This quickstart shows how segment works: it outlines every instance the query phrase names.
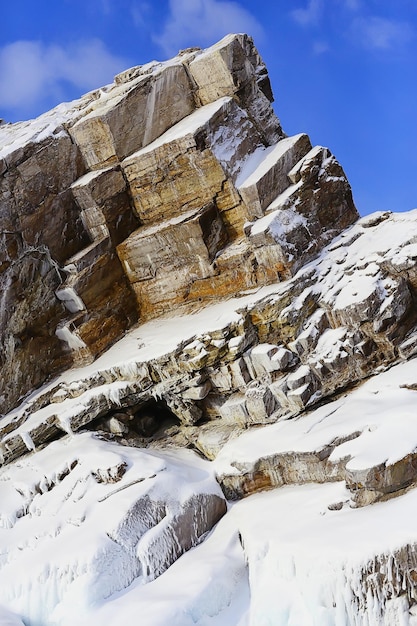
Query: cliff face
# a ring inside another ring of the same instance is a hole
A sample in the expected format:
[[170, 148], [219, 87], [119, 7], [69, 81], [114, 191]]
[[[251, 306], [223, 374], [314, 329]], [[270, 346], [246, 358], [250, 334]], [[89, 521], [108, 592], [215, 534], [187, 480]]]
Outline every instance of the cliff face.
[[[417, 471], [415, 415], [417, 332], [416, 214], [378, 213], [359, 221], [348, 182], [339, 163], [326, 147], [312, 147], [307, 135], [285, 136], [271, 106], [272, 95], [266, 70], [249, 36], [233, 34], [207, 50], [188, 49], [167, 63], [152, 63], [120, 73], [113, 84], [29, 122], [0, 127], [1, 199], [1, 351], [0, 390], [4, 415], [0, 422], [0, 527], [0, 604], [20, 614], [29, 626], [91, 622], [125, 624], [136, 617], [138, 601], [146, 626], [209, 624], [369, 626], [415, 626], [416, 535], [410, 524], [400, 529], [394, 520], [413, 517]], [[141, 584], [117, 598], [111, 595], [140, 580]], [[226, 501], [247, 498], [227, 512]], [[208, 540], [205, 535], [224, 516]], [[386, 518], [379, 535], [373, 528]], [[201, 546], [174, 562], [192, 546]]]
[[[171, 61], [134, 68], [116, 77], [114, 84], [29, 122], [0, 127], [1, 285], [1, 347], [0, 394], [3, 414], [23, 395], [68, 366], [92, 361], [136, 322], [160, 316], [171, 309], [192, 310], [207, 303], [289, 276], [337, 233], [356, 218], [349, 186], [337, 161], [324, 149], [312, 150], [307, 135], [286, 138], [270, 104], [272, 96], [266, 69], [248, 36], [230, 36], [207, 51], [187, 50]], [[265, 214], [274, 215], [274, 227], [260, 231], [251, 224]]]

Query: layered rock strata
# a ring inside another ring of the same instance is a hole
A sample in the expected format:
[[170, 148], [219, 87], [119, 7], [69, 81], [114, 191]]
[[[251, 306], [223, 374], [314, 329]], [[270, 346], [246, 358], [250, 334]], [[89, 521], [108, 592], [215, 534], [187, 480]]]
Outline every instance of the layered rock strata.
[[[272, 95], [266, 70], [249, 36], [233, 35], [205, 51], [190, 48], [168, 63], [152, 63], [121, 73], [111, 85], [29, 123], [0, 127], [1, 190], [0, 305], [2, 419], [0, 423], [0, 475], [2, 546], [0, 601], [30, 624], [66, 624], [63, 613], [84, 598], [86, 611], [139, 578], [145, 584], [165, 573], [179, 556], [202, 541], [228, 508], [225, 501], [250, 496], [225, 515], [227, 546], [234, 545], [230, 579], [244, 578], [254, 599], [249, 612], [255, 624], [264, 591], [263, 556], [274, 537], [269, 566], [285, 591], [290, 568], [302, 572], [293, 584], [306, 621], [314, 599], [328, 624], [343, 622], [352, 626], [412, 625], [415, 614], [416, 538], [393, 530], [393, 546], [378, 540], [363, 552], [323, 561], [324, 585], [314, 587], [321, 566], [283, 545], [293, 532], [292, 500], [306, 493], [307, 527], [317, 526], [317, 538], [342, 519], [371, 536], [367, 516], [375, 502], [384, 511], [413, 511], [417, 475], [415, 412], [417, 333], [417, 214], [378, 213], [358, 221], [348, 182], [339, 163], [326, 147], [312, 147], [307, 135], [285, 136], [271, 106]], [[267, 520], [265, 540], [250, 497], [266, 489], [261, 497], [279, 512], [284, 539], [273, 536], [276, 520]], [[217, 599], [212, 578], [205, 578], [203, 592]], [[205, 559], [205, 567], [215, 571], [220, 561]], [[285, 610], [284, 594], [273, 611]], [[398, 406], [397, 427], [393, 426], [393, 405]], [[210, 620], [220, 609], [210, 607]]]
[[[112, 432], [124, 441], [154, 447], [170, 445], [191, 446], [210, 459], [215, 458], [229, 438], [252, 426], [266, 424], [296, 416], [389, 365], [407, 360], [416, 353], [417, 318], [414, 305], [413, 268], [414, 241], [417, 237], [416, 217], [412, 213], [397, 216], [382, 214], [362, 219], [327, 246], [317, 259], [304, 266], [292, 279], [250, 294], [179, 318], [151, 321], [130, 332], [121, 342], [93, 364], [64, 375], [4, 419], [0, 425], [3, 460], [6, 464], [27, 451], [29, 440], [35, 448], [62, 433], [75, 431], [87, 425]], [[390, 477], [377, 463], [374, 468], [375, 481], [345, 474], [346, 459], [335, 467], [327, 460], [336, 447], [363, 432], [354, 425], [349, 432], [325, 442], [319, 450], [308, 451], [304, 460], [293, 459], [291, 449], [285, 464], [294, 478], [278, 478], [276, 454], [269, 462], [276, 478], [266, 478], [269, 471], [256, 466], [242, 473], [257, 477], [253, 487], [224, 488], [229, 496], [238, 497], [264, 486], [292, 482], [337, 480], [346, 479], [359, 503], [362, 497], [358, 484], [375, 492], [374, 499], [386, 492], [400, 490], [414, 481], [413, 457]], [[137, 423], [147, 414], [155, 417], [155, 428], [144, 435]], [[300, 475], [295, 468], [300, 461], [304, 468]], [[96, 420], [104, 418], [111, 422], [96, 424]]]
[[[272, 95], [266, 69], [250, 37], [234, 34], [204, 52], [198, 49], [184, 51], [171, 61], [136, 67], [117, 76], [113, 84], [29, 122], [0, 127], [1, 317], [1, 411], [6, 412], [24, 394], [70, 365], [92, 361], [136, 322], [158, 317], [174, 307], [186, 311], [249, 289], [291, 276], [300, 264], [318, 252], [332, 237], [357, 218], [349, 186], [340, 166], [325, 148], [312, 149], [307, 135], [286, 138], [271, 106]], [[266, 215], [268, 226], [259, 230], [258, 221]]]

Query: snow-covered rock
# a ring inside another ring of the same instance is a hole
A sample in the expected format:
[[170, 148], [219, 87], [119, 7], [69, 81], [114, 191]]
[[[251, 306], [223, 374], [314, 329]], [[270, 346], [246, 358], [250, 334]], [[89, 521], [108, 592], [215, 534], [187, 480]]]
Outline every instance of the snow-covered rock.
[[192, 452], [183, 450], [162, 454], [124, 447], [98, 439], [91, 433], [82, 433], [53, 443], [43, 450], [15, 465], [4, 468], [0, 475], [0, 489], [2, 501], [0, 521], [1, 562], [0, 569], [0, 602], [22, 616], [27, 624], [51, 624], [53, 608], [62, 602], [90, 606], [125, 588], [134, 580], [151, 581], [167, 569], [182, 553], [198, 543], [225, 512], [226, 504], [209, 463], [200, 459]]
[[[306, 134], [287, 139], [271, 106], [272, 96], [267, 71], [250, 37], [246, 35], [230, 35], [208, 50], [190, 49], [169, 61], [133, 68], [117, 76], [114, 83], [26, 123], [0, 126], [0, 232], [0, 411], [5, 414], [25, 395], [67, 367], [92, 361], [136, 323], [158, 317], [174, 309], [194, 312], [201, 306], [292, 275], [302, 260], [313, 257], [333, 235], [357, 218], [348, 182], [338, 164], [338, 179], [325, 163], [315, 179], [300, 178], [302, 201], [294, 201], [294, 225], [303, 219], [296, 206], [311, 214], [313, 241], [305, 245], [306, 230], [287, 242], [274, 227], [272, 236], [254, 237], [249, 226], [290, 185], [289, 171], [308, 157], [311, 146]], [[324, 216], [316, 207], [316, 198], [328, 207]]]
[[0, 290], [0, 391], [3, 415], [0, 420], [0, 623], [31, 626], [120, 625], [140, 621], [148, 626], [417, 626], [417, 535], [414, 527], [417, 475], [415, 414], [417, 334], [417, 211], [403, 214], [379, 213], [358, 221], [344, 170], [326, 147], [312, 147], [306, 135], [285, 136], [271, 106], [272, 94], [264, 64], [248, 35], [231, 35], [207, 50], [187, 49], [167, 63], [154, 62], [125, 71], [108, 86], [30, 122], [0, 127]]

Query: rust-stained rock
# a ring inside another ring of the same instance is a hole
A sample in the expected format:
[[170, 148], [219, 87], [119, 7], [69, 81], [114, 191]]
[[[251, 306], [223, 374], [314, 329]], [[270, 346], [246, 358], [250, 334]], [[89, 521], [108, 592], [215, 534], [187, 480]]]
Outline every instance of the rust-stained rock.
[[114, 251], [109, 250], [101, 254], [98, 254], [88, 266], [77, 272], [71, 273], [63, 285], [63, 289], [71, 289], [80, 300], [84, 308], [77, 313], [73, 322], [77, 330], [77, 335], [86, 346], [94, 357], [101, 353], [107, 346], [121, 336], [137, 319], [137, 309], [134, 297], [119, 260]]
[[127, 276], [135, 291], [142, 319], [166, 311], [166, 306], [180, 305], [189, 301], [189, 293], [192, 282], [213, 275], [215, 271], [212, 264], [214, 258], [227, 242], [227, 233], [218, 211], [213, 205], [207, 205], [203, 210], [191, 211], [180, 217], [154, 226], [136, 230], [117, 250]]
[[[230, 35], [208, 50], [189, 49], [168, 63], [154, 62], [119, 73], [114, 83], [28, 123], [16, 124], [16, 130], [1, 126], [2, 147], [0, 267], [3, 360], [0, 392], [4, 412], [23, 395], [70, 364], [90, 363], [134, 324], [178, 310], [188, 311], [291, 277], [301, 264], [316, 255], [331, 236], [356, 218], [349, 187], [335, 159], [322, 148], [312, 150], [306, 134], [286, 139], [271, 106], [272, 96], [266, 69], [248, 35]], [[232, 362], [254, 343], [251, 335], [219, 350], [212, 344], [182, 366], [188, 374], [203, 366], [211, 367], [224, 354], [233, 392], [244, 391], [245, 371]], [[295, 337], [304, 320], [282, 318], [273, 311], [274, 320], [265, 326], [266, 335], [275, 327], [278, 335], [264, 340], [281, 346], [281, 362], [266, 370], [270, 385], [297, 357], [284, 344]], [[257, 409], [250, 398], [249, 420], [267, 419], [278, 397], [267, 389]], [[385, 327], [397, 313], [389, 308], [376, 324]], [[185, 421], [192, 425], [201, 413], [187, 408]], [[410, 302], [403, 289], [402, 312], [407, 316]], [[251, 381], [254, 375], [249, 360], [245, 366]], [[33, 353], [38, 354], [36, 375], [33, 371]], [[256, 322], [261, 342], [264, 324]], [[312, 297], [308, 306], [311, 313], [317, 305]], [[264, 313], [252, 312], [254, 321]], [[177, 371], [171, 362], [166, 371]]]
[[[231, 98], [223, 98], [197, 110], [186, 119], [176, 125], [152, 143], [126, 159], [122, 163], [123, 171], [129, 183], [137, 215], [145, 223], [170, 219], [184, 211], [199, 208], [210, 202], [216, 202], [219, 195], [219, 210], [226, 211], [236, 208], [240, 201], [238, 196], [228, 180], [228, 173], [233, 174], [244, 158], [260, 144], [260, 137], [244, 110], [240, 109]], [[249, 215], [246, 211], [245, 221]]]
[[138, 153], [123, 163], [124, 171], [129, 182], [135, 204], [136, 212], [141, 221], [148, 224], [154, 222], [168, 220], [186, 211], [198, 209], [213, 201], [222, 188], [225, 177], [223, 170], [211, 151], [191, 151], [187, 149], [176, 155], [168, 155], [162, 146], [163, 158], [153, 157], [149, 169], [147, 169], [147, 155], [143, 153]]

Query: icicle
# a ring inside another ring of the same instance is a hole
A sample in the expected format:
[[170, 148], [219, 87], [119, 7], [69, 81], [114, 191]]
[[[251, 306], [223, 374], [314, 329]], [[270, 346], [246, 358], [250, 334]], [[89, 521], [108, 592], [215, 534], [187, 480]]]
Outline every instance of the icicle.
[[27, 450], [31, 451], [35, 450], [35, 445], [29, 433], [24, 431], [22, 431], [19, 433], [22, 440], [27, 449]]
[[121, 406], [120, 393], [121, 390], [118, 387], [110, 386], [106, 389], [105, 393], [107, 398], [111, 403], [116, 405], [117, 406]]
[[6, 449], [5, 445], [2, 440], [0, 443], [0, 465], [4, 465], [5, 460], [5, 456]]
[[87, 347], [85, 343], [74, 333], [66, 326], [61, 326], [56, 329], [55, 333], [57, 337], [61, 340], [66, 342], [71, 350], [78, 350]]
[[63, 302], [68, 311], [75, 313], [84, 310], [86, 308], [81, 298], [76, 294], [75, 290], [71, 287], [67, 287], [62, 289], [57, 290], [55, 293], [59, 300]]
[[69, 435], [72, 435], [73, 433], [71, 422], [71, 415], [67, 413], [64, 413], [57, 416], [57, 425], [65, 432]]
[[123, 363], [123, 364], [119, 366], [119, 377], [122, 378], [132, 379], [136, 379], [139, 373], [139, 364], [134, 361]]

